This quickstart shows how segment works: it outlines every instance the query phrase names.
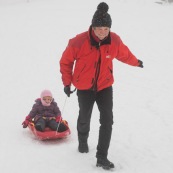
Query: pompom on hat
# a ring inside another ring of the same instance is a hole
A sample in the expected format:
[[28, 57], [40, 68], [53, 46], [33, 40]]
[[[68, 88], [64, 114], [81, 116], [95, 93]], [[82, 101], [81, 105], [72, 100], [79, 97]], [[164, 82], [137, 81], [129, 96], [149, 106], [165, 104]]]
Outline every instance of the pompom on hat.
[[44, 97], [48, 96], [53, 98], [52, 94], [50, 90], [45, 89], [45, 90], [42, 91], [40, 97], [41, 97], [41, 101], [44, 106], [50, 106], [50, 104], [48, 104], [43, 100], [43, 96]]
[[105, 2], [101, 2], [97, 7], [97, 9], [93, 16], [92, 23], [92, 27], [107, 27], [111, 28], [112, 22], [112, 20], [110, 16], [107, 12], [108, 12], [109, 7]]

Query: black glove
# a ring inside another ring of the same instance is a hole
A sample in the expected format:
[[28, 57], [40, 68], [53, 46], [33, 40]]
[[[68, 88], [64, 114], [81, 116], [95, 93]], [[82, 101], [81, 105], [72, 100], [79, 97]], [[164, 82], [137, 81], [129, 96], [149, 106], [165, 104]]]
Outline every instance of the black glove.
[[140, 60], [138, 60], [138, 64], [140, 65], [137, 66], [143, 68], [144, 66], [143, 67], [143, 62]]
[[70, 97], [70, 94], [73, 93], [70, 89], [70, 86], [65, 86], [64, 89], [65, 94], [69, 97]]

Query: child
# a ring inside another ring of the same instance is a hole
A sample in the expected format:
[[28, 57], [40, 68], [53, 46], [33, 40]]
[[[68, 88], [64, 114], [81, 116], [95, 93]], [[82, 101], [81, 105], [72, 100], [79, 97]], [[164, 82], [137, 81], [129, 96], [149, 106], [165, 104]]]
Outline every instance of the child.
[[22, 124], [25, 129], [28, 125], [31, 120], [34, 119], [34, 122], [36, 130], [41, 131], [43, 132], [45, 129], [45, 127], [49, 127], [51, 130], [61, 132], [67, 130], [67, 126], [62, 123], [61, 120], [62, 120], [61, 113], [57, 104], [53, 99], [51, 91], [47, 90], [43, 90], [41, 93], [41, 98], [36, 99], [35, 102], [37, 102], [33, 105], [32, 109], [27, 117], [26, 117], [24, 122]]

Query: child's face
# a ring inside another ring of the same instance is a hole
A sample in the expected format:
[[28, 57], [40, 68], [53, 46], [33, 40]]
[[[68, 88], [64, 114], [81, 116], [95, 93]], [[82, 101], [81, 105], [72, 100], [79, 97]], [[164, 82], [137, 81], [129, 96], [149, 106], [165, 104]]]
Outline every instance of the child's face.
[[43, 100], [48, 104], [50, 104], [52, 101], [52, 97], [48, 96], [44, 96], [46, 97], [43, 97]]

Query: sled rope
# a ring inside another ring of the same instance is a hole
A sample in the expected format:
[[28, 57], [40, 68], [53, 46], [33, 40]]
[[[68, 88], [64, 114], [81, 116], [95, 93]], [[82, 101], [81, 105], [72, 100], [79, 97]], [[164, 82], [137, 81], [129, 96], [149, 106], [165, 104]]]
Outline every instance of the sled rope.
[[[62, 116], [63, 115], [63, 114], [65, 107], [67, 99], [67, 96], [66, 96], [62, 110], [61, 114], [62, 112]], [[57, 134], [61, 121], [62, 121], [62, 117], [61, 118], [58, 124], [56, 132]], [[76, 91], [76, 87], [72, 92], [71, 90], [71, 94]]]
[[67, 96], [66, 96], [62, 110], [62, 116], [63, 114], [66, 103], [67, 99]]
[[[67, 96], [66, 96], [62, 110], [62, 116], [63, 114], [66, 103], [67, 99]], [[62, 117], [61, 117], [57, 127], [56, 132], [57, 134], [61, 121], [62, 121]]]

